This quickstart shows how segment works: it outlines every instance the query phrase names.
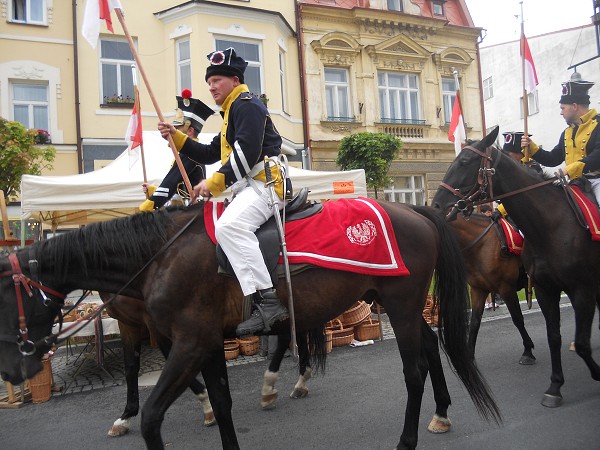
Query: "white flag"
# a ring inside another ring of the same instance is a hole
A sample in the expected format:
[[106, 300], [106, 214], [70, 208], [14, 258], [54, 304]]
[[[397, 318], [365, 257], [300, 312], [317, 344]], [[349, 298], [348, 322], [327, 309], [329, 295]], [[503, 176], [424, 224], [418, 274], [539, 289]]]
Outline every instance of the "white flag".
[[100, 21], [105, 19], [106, 27], [110, 32], [114, 33], [111, 16], [110, 12], [116, 8], [123, 10], [119, 0], [87, 0], [86, 2], [82, 27], [82, 35], [90, 44], [94, 48], [96, 48], [100, 30]]

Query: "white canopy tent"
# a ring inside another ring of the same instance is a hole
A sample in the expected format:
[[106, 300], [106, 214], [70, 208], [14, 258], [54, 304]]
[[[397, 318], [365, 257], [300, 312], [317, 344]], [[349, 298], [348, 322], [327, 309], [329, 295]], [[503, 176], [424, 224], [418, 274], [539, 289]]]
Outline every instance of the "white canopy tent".
[[[23, 175], [21, 185], [21, 198], [22, 220], [34, 216], [55, 228], [62, 225], [78, 225], [101, 221], [132, 214], [138, 211], [138, 207], [145, 199], [142, 189], [143, 177], [141, 157], [130, 167], [130, 159], [127, 149], [122, 154], [104, 168], [84, 174], [68, 176], [41, 176]], [[306, 185], [310, 190], [309, 199], [349, 198], [367, 195], [364, 169], [340, 172], [327, 172], [311, 171], [290, 167], [290, 175], [294, 189], [298, 190]], [[173, 162], [172, 151], [157, 131], [143, 131], [145, 161], [148, 182], [157, 185], [161, 182]], [[215, 134], [201, 133], [199, 141], [207, 143], [211, 141]], [[227, 191], [216, 200], [228, 197]], [[207, 171], [211, 172], [210, 166]]]

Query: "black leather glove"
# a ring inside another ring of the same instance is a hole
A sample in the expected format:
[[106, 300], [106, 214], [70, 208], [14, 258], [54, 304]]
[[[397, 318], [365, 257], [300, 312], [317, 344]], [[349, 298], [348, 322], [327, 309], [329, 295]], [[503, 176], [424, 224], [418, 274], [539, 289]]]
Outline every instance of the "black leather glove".
[[491, 216], [491, 218], [492, 220], [497, 222], [501, 217], [502, 219], [502, 214], [497, 209], [495, 210], [494, 210]]

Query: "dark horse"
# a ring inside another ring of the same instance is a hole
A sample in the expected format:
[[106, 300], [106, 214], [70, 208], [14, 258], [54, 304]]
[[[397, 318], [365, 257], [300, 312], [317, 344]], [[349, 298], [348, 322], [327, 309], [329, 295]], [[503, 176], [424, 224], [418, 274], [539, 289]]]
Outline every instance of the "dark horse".
[[497, 222], [491, 222], [489, 217], [479, 214], [473, 214], [467, 218], [461, 215], [449, 223], [461, 245], [467, 271], [468, 282], [471, 287], [471, 319], [469, 325], [469, 342], [474, 356], [477, 337], [479, 330], [487, 296], [493, 293], [498, 293], [504, 299], [512, 319], [522, 338], [524, 349], [519, 363], [526, 365], [535, 364], [535, 358], [532, 352], [534, 345], [525, 328], [523, 316], [519, 303], [517, 291], [526, 286], [526, 278], [521, 275], [522, 262], [520, 256], [513, 253], [505, 254], [502, 249], [500, 240], [497, 233], [503, 233], [501, 225]]
[[[134, 298], [121, 295], [114, 296], [111, 294], [100, 291], [99, 295], [103, 302], [108, 302], [107, 311], [109, 315], [118, 321], [123, 350], [124, 368], [127, 390], [127, 397], [125, 409], [121, 415], [113, 424], [108, 432], [108, 436], [120, 436], [126, 434], [129, 430], [131, 418], [137, 416], [139, 409], [139, 391], [138, 378], [140, 367], [141, 346], [143, 337], [147, 330], [156, 341], [161, 351], [166, 358], [170, 349], [171, 342], [157, 333], [146, 311], [144, 302]], [[205, 426], [211, 426], [216, 423], [210, 402], [204, 385], [194, 378], [190, 384], [190, 388], [202, 403]]]
[[[232, 405], [223, 347], [224, 336], [233, 336], [241, 317], [242, 294], [236, 279], [218, 276], [215, 247], [206, 232], [203, 217], [204, 205], [195, 205], [185, 209], [142, 214], [91, 225], [69, 234], [35, 244], [0, 260], [0, 374], [4, 380], [18, 383], [42, 369], [41, 357], [50, 347], [52, 339], [45, 339], [60, 308], [60, 297], [75, 289], [103, 290], [144, 299], [146, 310], [158, 332], [171, 340], [172, 346], [160, 377], [142, 410], [141, 429], [148, 449], [163, 448], [161, 428], [165, 412], [199, 372], [203, 375], [218, 424], [223, 448], [239, 449], [231, 413]], [[422, 312], [434, 271], [437, 282], [435, 290], [440, 302], [439, 338], [456, 372], [471, 396], [478, 411], [487, 419], [500, 420], [500, 413], [468, 350], [466, 317], [468, 294], [458, 246], [442, 216], [429, 208], [418, 213], [403, 205], [380, 202], [390, 219], [399, 248], [410, 275], [401, 277], [365, 275], [315, 267], [295, 275], [293, 285], [296, 302], [296, 330], [306, 331], [337, 316], [350, 307], [360, 292], [375, 291], [391, 322], [402, 358], [407, 397], [404, 425], [398, 448], [416, 448], [422, 395], [428, 368], [439, 363], [438, 349], [423, 330]], [[437, 409], [444, 413], [450, 402], [449, 396], [436, 395]], [[274, 333], [287, 333], [290, 325], [284, 322], [273, 328]], [[287, 302], [286, 288], [279, 285], [282, 301]], [[53, 301], [43, 301], [40, 289]], [[438, 373], [431, 381], [439, 384]]]
[[440, 187], [434, 198], [434, 206], [443, 210], [454, 209], [449, 218], [459, 209], [469, 211], [477, 200], [489, 201], [503, 194], [502, 202], [510, 216], [525, 236], [526, 241], [522, 255], [522, 260], [535, 288], [537, 300], [545, 318], [552, 365], [551, 382], [543, 397], [542, 404], [549, 407], [559, 406], [563, 400], [560, 389], [564, 382], [561, 358], [560, 312], [559, 301], [562, 290], [568, 295], [575, 312], [576, 328], [575, 344], [577, 354], [584, 360], [594, 380], [600, 381], [600, 368], [592, 357], [590, 344], [591, 328], [597, 300], [600, 294], [600, 242], [592, 241], [589, 231], [578, 224], [576, 217], [569, 205], [563, 189], [543, 182], [540, 176], [522, 166], [492, 146], [499, 132], [497, 127], [488, 136], [471, 146], [466, 146], [456, 158], [448, 170], [443, 181], [447, 188]]

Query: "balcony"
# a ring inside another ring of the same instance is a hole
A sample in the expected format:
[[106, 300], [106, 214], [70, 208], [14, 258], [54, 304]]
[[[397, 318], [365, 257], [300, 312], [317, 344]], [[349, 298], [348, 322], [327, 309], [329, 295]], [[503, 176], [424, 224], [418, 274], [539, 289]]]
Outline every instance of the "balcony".
[[381, 118], [380, 121], [375, 124], [377, 126], [378, 132], [385, 133], [400, 138], [409, 138], [422, 139], [426, 137], [426, 131], [429, 127], [425, 120], [399, 119], [385, 118]]

